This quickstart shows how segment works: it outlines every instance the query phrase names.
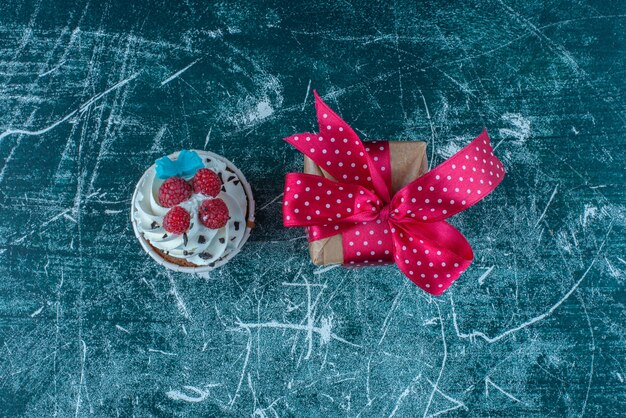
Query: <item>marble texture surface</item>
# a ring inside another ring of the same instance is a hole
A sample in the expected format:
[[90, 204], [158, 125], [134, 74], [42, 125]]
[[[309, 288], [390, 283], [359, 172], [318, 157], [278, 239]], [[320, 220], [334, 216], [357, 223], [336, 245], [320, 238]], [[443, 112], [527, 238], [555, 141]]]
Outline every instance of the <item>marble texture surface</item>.
[[[617, 416], [626, 409], [624, 322], [626, 243], [624, 232], [625, 60], [626, 10], [621, 2], [582, 0], [573, 1], [394, 2], [330, 1], [219, 2], [25, 1], [10, 0], [0, 3], [0, 410], [2, 416], [473, 416]], [[509, 175], [494, 194], [451, 220], [467, 237], [476, 251], [473, 266], [440, 298], [429, 297], [393, 267], [352, 270], [311, 265], [303, 230], [281, 227], [281, 196], [284, 172], [302, 170], [302, 157], [280, 138], [314, 128], [313, 88], [366, 139], [427, 140], [430, 163], [440, 163], [487, 127]], [[129, 223], [130, 197], [138, 178], [156, 158], [183, 148], [206, 149], [225, 156], [242, 169], [253, 186], [257, 202], [257, 226], [241, 255], [206, 279], [165, 271], [142, 251]]]

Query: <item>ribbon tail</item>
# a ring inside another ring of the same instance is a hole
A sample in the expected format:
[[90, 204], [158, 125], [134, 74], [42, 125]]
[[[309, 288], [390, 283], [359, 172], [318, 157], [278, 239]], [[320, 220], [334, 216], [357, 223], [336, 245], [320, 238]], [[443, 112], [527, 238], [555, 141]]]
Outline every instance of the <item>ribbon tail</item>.
[[451, 225], [444, 221], [429, 223], [395, 224], [393, 233], [395, 262], [403, 273], [412, 281], [428, 293], [439, 296], [468, 268], [473, 259], [473, 252], [469, 243], [463, 235]]

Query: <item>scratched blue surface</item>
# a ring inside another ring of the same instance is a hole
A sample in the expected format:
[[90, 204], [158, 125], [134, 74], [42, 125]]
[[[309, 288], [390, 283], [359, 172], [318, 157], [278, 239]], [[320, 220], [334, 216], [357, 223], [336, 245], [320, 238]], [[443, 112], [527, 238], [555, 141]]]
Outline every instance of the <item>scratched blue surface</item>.
[[[241, 2], [31, 2], [8, 0], [0, 3], [0, 416], [603, 416], [618, 416], [626, 410], [624, 316], [626, 256], [624, 213], [626, 7], [622, 1], [589, 1], [381, 2], [322, 1]], [[384, 138], [428, 141], [428, 156], [434, 165], [451, 155], [486, 127], [509, 174], [499, 188], [481, 203], [452, 219], [475, 249], [475, 263], [442, 297], [432, 298], [408, 282], [394, 267], [353, 270], [314, 267], [309, 261], [303, 230], [281, 228], [281, 197], [283, 173], [302, 169], [302, 157], [279, 139], [314, 127], [313, 87], [366, 139]], [[229, 157], [251, 179], [256, 197], [258, 225], [241, 255], [206, 279], [165, 271], [142, 252], [129, 223], [130, 198], [137, 179], [156, 158], [184, 148], [207, 149]]]

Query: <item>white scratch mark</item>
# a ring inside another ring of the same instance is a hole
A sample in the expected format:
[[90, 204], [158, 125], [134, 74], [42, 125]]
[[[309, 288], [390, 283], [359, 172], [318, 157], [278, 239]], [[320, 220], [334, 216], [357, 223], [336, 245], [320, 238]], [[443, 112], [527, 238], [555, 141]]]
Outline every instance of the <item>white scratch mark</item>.
[[[61, 291], [64, 281], [64, 270], [61, 268], [61, 277], [56, 287], [56, 300], [55, 337], [55, 347], [53, 359], [53, 381], [55, 400], [55, 416], [58, 415], [58, 386], [57, 388], [58, 378], [57, 359], [59, 343], [60, 329], [60, 322], [62, 313], [61, 302]], [[49, 264], [49, 258], [44, 268], [47, 277], [49, 280], [49, 274], [47, 268]]]
[[586, 227], [588, 225], [588, 221], [596, 216], [598, 211], [596, 207], [589, 204], [585, 204], [584, 209], [582, 221], [582, 226]]
[[112, 91], [123, 86], [138, 76], [141, 72], [137, 72], [132, 76], [127, 79], [123, 80], [101, 93], [93, 97], [81, 105], [78, 109], [66, 114], [63, 118], [44, 128], [37, 130], [16, 129], [10, 128], [1, 133], [0, 134], [0, 140], [10, 135], [15, 135], [38, 136], [44, 134], [58, 126], [69, 119], [77, 113], [82, 113], [88, 109], [90, 105], [91, 105]]
[[434, 395], [439, 389], [439, 383], [445, 369], [448, 354], [447, 349], [447, 345], [444, 328], [443, 319], [439, 306], [436, 302], [435, 305], [439, 315], [439, 319], [441, 327], [441, 334], [443, 345], [443, 357], [439, 373], [434, 385], [433, 384], [433, 389], [429, 397], [428, 402], [424, 411], [423, 417], [426, 418], [433, 399]]
[[546, 213], [548, 208], [552, 202], [554, 198], [557, 193], [558, 188], [559, 184], [558, 183], [555, 187], [549, 200], [541, 215], [537, 221], [534, 227], [535, 228], [536, 228], [544, 217]]
[[[26, 235], [25, 235], [19, 238], [14, 241], [14, 244], [17, 244], [23, 242], [30, 234]], [[31, 234], [35, 232], [34, 231], [32, 232], [31, 233]]]
[[194, 61], [185, 67], [178, 71], [174, 73], [169, 77], [162, 81], [160, 85], [162, 86], [170, 82], [178, 77], [198, 62], [202, 58], [199, 58]]
[[284, 282], [281, 284], [285, 286], [304, 287], [310, 286], [313, 287], [321, 287], [325, 289], [326, 287], [326, 285], [321, 283], [311, 283], [307, 285], [308, 284], [302, 283], [298, 283]]
[[130, 331], [125, 328], [121, 326], [116, 324], [115, 327], [119, 330], [124, 332], [130, 334]]
[[124, 211], [125, 210], [115, 210], [107, 209], [103, 212], [108, 215], [112, 215], [120, 213]]
[[275, 202], [279, 199], [285, 194], [283, 193], [280, 194], [264, 205], [260, 207], [257, 211], [260, 211], [264, 209], [270, 205]]
[[141, 279], [142, 283], [143, 281], [148, 287], [152, 288], [151, 289], [155, 294], [156, 296], [156, 291], [153, 285], [147, 281], [143, 276]]
[[339, 267], [342, 265], [338, 264], [332, 264], [334, 265], [330, 265], [322, 267], [321, 267], [313, 271], [313, 274], [320, 275], [326, 272]]
[[370, 395], [371, 390], [370, 389], [370, 384], [371, 364], [371, 356], [368, 360], [367, 366], [366, 385], [366, 393], [368, 404], [368, 406], [372, 404], [373, 400]]
[[395, 298], [389, 311], [383, 323], [382, 328], [382, 334], [379, 340], [378, 345], [382, 345], [381, 344], [386, 336], [390, 322], [394, 313], [401, 301], [407, 288], [407, 284], [405, 283], [402, 289], [398, 293]]
[[414, 385], [421, 377], [421, 373], [420, 373], [413, 378], [409, 384], [399, 396], [394, 406], [394, 408], [391, 413], [390, 412], [389, 418], [394, 417], [397, 412], [399, 407], [404, 399], [405, 397], [409, 395], [411, 390]]
[[59, 69], [62, 65], [64, 65], [66, 61], [61, 61], [59, 64], [47, 71], [38, 75], [39, 78], [43, 77], [50, 74], [55, 71]]
[[442, 74], [459, 87], [462, 92], [472, 97], [476, 98], [476, 95], [472, 93], [470, 89], [467, 85], [467, 84], [462, 83], [441, 69], [437, 67], [434, 68], [438, 70], [442, 73]]
[[505, 139], [501, 139], [493, 148], [492, 150], [495, 151], [504, 140]]
[[232, 408], [238, 396], [247, 367], [252, 347], [252, 338], [251, 333], [249, 329], [247, 329], [248, 333], [248, 340], [246, 348], [246, 354], [242, 368], [242, 369], [236, 390], [229, 404], [230, 407]]
[[612, 265], [607, 257], [605, 257], [605, 261], [610, 272], [613, 277], [618, 278], [620, 277], [620, 272]]
[[517, 398], [497, 385], [491, 380], [489, 376], [488, 375], [485, 379], [485, 393], [486, 397], [489, 397], [489, 385], [493, 386], [496, 389], [510, 399], [516, 402], [520, 403], [524, 403]]
[[176, 356], [176, 354], [171, 352], [167, 352], [162, 350], [150, 348], [146, 349], [150, 352], [158, 353], [161, 354], [169, 356]]
[[[313, 329], [314, 319], [312, 311], [312, 307], [311, 286], [308, 281], [307, 277], [303, 277], [307, 293], [307, 312], [306, 316], [307, 326], [307, 335], [306, 339], [308, 344], [308, 349], [306, 354], [304, 358], [309, 359], [312, 353], [313, 345]], [[320, 331], [320, 338], [328, 341], [327, 335], [326, 335], [328, 331], [324, 330], [324, 336]]]
[[[286, 323], [280, 323], [276, 321], [271, 321], [263, 323], [246, 323], [238, 322], [237, 324], [240, 328], [247, 329], [263, 328], [276, 329], [288, 329], [298, 331], [309, 331], [309, 327], [305, 325]], [[323, 318], [321, 327], [312, 327], [311, 332], [317, 333], [319, 335], [322, 342], [326, 342], [325, 340], [332, 339], [357, 348], [361, 348], [361, 346], [353, 343], [342, 338], [331, 332], [330, 331], [332, 327], [332, 323], [329, 319]]]
[[487, 269], [479, 278], [478, 281], [479, 285], [482, 285], [487, 277], [493, 270], [495, 266], [492, 266], [488, 268]]
[[[439, 394], [447, 400], [455, 404], [455, 406], [437, 412], [428, 416], [427, 418], [431, 418], [436, 417], [457, 409], [462, 408], [467, 411], [468, 409], [464, 403], [458, 400], [451, 397], [443, 392], [439, 389], [436, 389], [437, 393]], [[426, 379], [431, 386], [435, 387], [435, 385], [430, 379]], [[473, 385], [470, 387], [473, 388]]]
[[[183, 401], [191, 403], [196, 403], [204, 401], [209, 395], [209, 391], [205, 390], [192, 386], [187, 385], [182, 387], [184, 389], [196, 395], [197, 396], [191, 396], [184, 393], [178, 390], [171, 390], [165, 393], [166, 396], [172, 400]], [[212, 387], [220, 386], [220, 384], [212, 384], [206, 386], [207, 388]]]
[[204, 149], [206, 149], [210, 140], [212, 129], [212, 127], [211, 126], [207, 134], [204, 145]]
[[305, 109], [306, 104], [309, 94], [311, 86], [311, 82], [312, 80], [310, 78], [308, 85], [305, 97], [303, 103], [302, 107], [302, 111], [306, 110]]
[[169, 293], [170, 295], [174, 296], [179, 311], [186, 319], [190, 319], [190, 315], [182, 298], [179, 294], [174, 280], [169, 272], [167, 272], [168, 277], [171, 287]]
[[582, 296], [578, 295], [582, 306], [584, 311], [590, 334], [591, 340], [591, 358], [590, 363], [589, 376], [585, 398], [582, 407], [580, 416], [584, 417], [587, 405], [592, 383], [594, 373], [595, 357], [595, 351], [596, 347], [595, 340], [595, 336], [593, 330], [592, 324], [583, 299]]
[[432, 146], [431, 149], [431, 157], [429, 161], [429, 171], [431, 168], [433, 163], [435, 151], [435, 132], [434, 127], [429, 110], [427, 104], [425, 97], [420, 89], [419, 91], [423, 101], [427, 117], [431, 131]]
[[503, 7], [507, 9], [510, 15], [525, 28], [528, 29], [539, 39], [547, 42], [551, 50], [564, 61], [564, 63], [574, 71], [578, 75], [582, 74], [586, 76], [588, 75], [582, 70], [578, 64], [568, 51], [561, 45], [554, 42], [530, 21], [522, 16], [522, 15], [506, 4], [502, 0], [498, 0]]
[[140, 75], [142, 71], [140, 71], [125, 79], [122, 80], [109, 88], [103, 92], [93, 97], [81, 105], [78, 111], [81, 113], [85, 112], [91, 105], [109, 93], [125, 85]]
[[500, 135], [505, 138], [510, 137], [515, 138], [518, 143], [522, 143], [526, 141], [530, 136], [531, 130], [531, 122], [520, 114], [512, 113], [505, 113], [502, 117], [503, 120], [508, 122], [513, 125], [513, 129], [505, 128], [499, 129]]
[[82, 349], [80, 379], [79, 384], [76, 401], [75, 417], [78, 417], [80, 409], [81, 399], [82, 388], [84, 383], [84, 369], [86, 357], [86, 353], [87, 349], [85, 342], [81, 339], [80, 341]]
[[167, 131], [167, 126], [165, 123], [159, 130], [154, 137], [152, 142], [153, 142], [151, 147], [149, 152], [162, 153], [162, 141], [163, 137]]
[[424, 326], [430, 325], [434, 325], [437, 324], [437, 319], [439, 318], [432, 318], [425, 320], [423, 323]]
[[529, 320], [494, 337], [488, 337], [485, 333], [478, 331], [474, 331], [468, 334], [461, 333], [458, 327], [457, 319], [455, 311], [453, 298], [450, 297], [454, 327], [459, 338], [472, 340], [478, 337], [489, 343], [494, 343], [516, 332], [539, 322], [549, 316], [572, 295], [583, 281], [595, 263], [600, 252], [601, 252], [612, 229], [613, 223], [612, 221], [603, 240], [594, 258], [586, 270], [581, 277], [563, 297], [552, 306], [548, 311]]
[[12, 129], [8, 129], [2, 133], [0, 133], [0, 140], [10, 135], [16, 135], [38, 136], [43, 134], [53, 129], [69, 119], [77, 113], [77, 110], [74, 110], [56, 122], [44, 128], [37, 130]]
[[42, 305], [41, 307], [32, 313], [31, 312], [30, 317], [34, 317], [40, 314], [43, 310], [45, 305]]
[[287, 241], [289, 241], [289, 242], [298, 240], [303, 239], [307, 239], [308, 237], [307, 235], [303, 235], [303, 236], [296, 237], [288, 239]]
[[64, 216], [63, 217], [75, 223], [79, 223], [78, 222], [75, 218], [70, 215], [66, 213], [62, 215]]

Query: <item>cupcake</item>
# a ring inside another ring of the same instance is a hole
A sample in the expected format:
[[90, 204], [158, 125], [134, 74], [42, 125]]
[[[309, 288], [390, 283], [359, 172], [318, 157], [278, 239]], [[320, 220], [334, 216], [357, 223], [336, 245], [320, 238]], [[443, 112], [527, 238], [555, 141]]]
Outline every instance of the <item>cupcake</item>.
[[193, 273], [207, 272], [224, 264], [237, 254], [247, 240], [254, 223], [254, 203], [250, 186], [243, 175], [231, 162], [220, 156], [207, 151], [183, 151], [159, 159], [144, 173], [137, 185], [132, 198], [131, 219], [135, 234], [143, 247], [153, 259], [172, 270]]

